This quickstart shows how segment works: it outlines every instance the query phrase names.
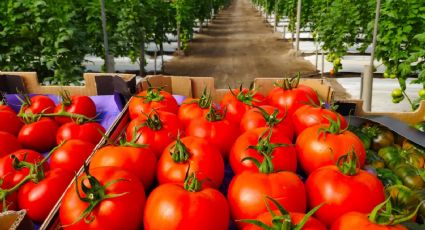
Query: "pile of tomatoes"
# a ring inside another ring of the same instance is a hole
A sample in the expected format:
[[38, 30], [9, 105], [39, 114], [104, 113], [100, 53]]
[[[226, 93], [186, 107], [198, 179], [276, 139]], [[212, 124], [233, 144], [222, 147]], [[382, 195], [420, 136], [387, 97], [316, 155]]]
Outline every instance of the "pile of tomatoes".
[[89, 165], [84, 165], [84, 171], [64, 194], [59, 210], [59, 220], [62, 228], [67, 229], [224, 229], [331, 229], [335, 230], [358, 229], [405, 229], [400, 223], [415, 219], [417, 210], [397, 210], [395, 203], [399, 197], [397, 191], [387, 194], [383, 184], [376, 175], [362, 169], [366, 160], [365, 143], [355, 134], [349, 130], [346, 119], [321, 100], [313, 89], [299, 83], [299, 78], [284, 80], [265, 95], [251, 88], [230, 89], [218, 103], [214, 103], [210, 94], [205, 90], [200, 98], [187, 98], [179, 105], [173, 96], [159, 88], [150, 87], [134, 96], [128, 103], [128, 123], [118, 140], [110, 140], [93, 154]]
[[[266, 95], [262, 95], [252, 88], [230, 89], [218, 104], [212, 103], [212, 97], [205, 90], [200, 98], [188, 98], [179, 106], [172, 95], [158, 88], [151, 87], [133, 97], [128, 104], [129, 122], [120, 141], [112, 141], [95, 152], [89, 166], [85, 166], [85, 172], [65, 194], [59, 212], [61, 225], [67, 229], [233, 229], [358, 229], [403, 228], [399, 223], [413, 218], [416, 212], [395, 214], [390, 202], [386, 197], [384, 186], [375, 175], [361, 169], [365, 165], [366, 154], [364, 144], [355, 134], [348, 130], [345, 118], [322, 103], [313, 89], [298, 83], [297, 79], [286, 79]], [[227, 170], [230, 166], [232, 173], [230, 179]]]
[[96, 106], [89, 96], [72, 96], [64, 94], [60, 103], [56, 105], [50, 97], [43, 95], [36, 95], [31, 97], [27, 95], [18, 96], [21, 103], [20, 111], [16, 111], [6, 104], [0, 104], [0, 200], [4, 200], [0, 205], [2, 211], [9, 210], [26, 209], [29, 217], [36, 223], [43, 222], [64, 191], [102, 137], [106, 129], [96, 121]]

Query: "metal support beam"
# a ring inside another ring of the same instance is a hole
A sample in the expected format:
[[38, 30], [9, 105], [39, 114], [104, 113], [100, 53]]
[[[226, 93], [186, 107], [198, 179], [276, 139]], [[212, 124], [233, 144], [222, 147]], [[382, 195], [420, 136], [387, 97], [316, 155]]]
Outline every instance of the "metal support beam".
[[297, 7], [297, 12], [296, 19], [297, 17], [296, 26], [296, 50], [298, 53], [299, 49], [299, 44], [300, 34], [301, 12], [301, 6], [302, 0], [298, 0]]
[[361, 95], [363, 100], [364, 100], [364, 108], [362, 108], [366, 111], [371, 111], [372, 99], [373, 80], [374, 64], [375, 51], [377, 36], [379, 21], [380, 14], [381, 0], [377, 0], [376, 5], [375, 17], [373, 33], [372, 48], [372, 50], [370, 58], [370, 63], [363, 77]]

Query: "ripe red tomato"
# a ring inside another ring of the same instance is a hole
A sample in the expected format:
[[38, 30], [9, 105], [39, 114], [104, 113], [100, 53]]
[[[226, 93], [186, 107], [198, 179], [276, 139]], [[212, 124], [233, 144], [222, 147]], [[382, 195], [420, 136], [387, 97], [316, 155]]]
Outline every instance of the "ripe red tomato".
[[7, 132], [0, 131], [0, 157], [2, 157], [8, 155], [8, 154], [20, 149], [21, 149], [21, 145], [16, 137], [11, 134]]
[[150, 88], [147, 90], [143, 91], [132, 97], [130, 101], [128, 106], [131, 119], [137, 118], [140, 114], [144, 113], [145, 114], [149, 114], [152, 110], [152, 109], [165, 111], [177, 114], [178, 110], [178, 106], [177, 102], [173, 96], [169, 93], [165, 91], [155, 88]]
[[[61, 111], [63, 106], [66, 112], [70, 113], [83, 115], [89, 118], [93, 118], [96, 117], [96, 106], [91, 98], [87, 96], [66, 96], [62, 99], [62, 103], [56, 106], [54, 110], [55, 113]], [[71, 122], [76, 119], [74, 119], [69, 117], [60, 116], [55, 117], [55, 119], [58, 123], [63, 124]]]
[[53, 148], [56, 144], [56, 133], [58, 129], [58, 124], [54, 120], [47, 118], [42, 118], [35, 122], [29, 124], [25, 124], [21, 129], [18, 135], [18, 139], [24, 148], [27, 148], [35, 150], [39, 152], [45, 152]]
[[[247, 171], [258, 172], [258, 168], [253, 161], [247, 160], [241, 161], [247, 157], [251, 157], [257, 159], [260, 163], [264, 161], [264, 155], [269, 155], [272, 160], [275, 171], [289, 171], [296, 172], [297, 166], [297, 158], [295, 148], [290, 141], [285, 135], [279, 134], [281, 132], [277, 129], [271, 129], [272, 133], [271, 134], [268, 128], [262, 127], [264, 128], [257, 128], [246, 132], [237, 138], [230, 152], [229, 159], [230, 164], [234, 173], [237, 174]], [[282, 144], [287, 146], [276, 146], [272, 149], [272, 145], [277, 145]], [[255, 146], [257, 148], [248, 148], [251, 146]]]
[[350, 230], [354, 229], [359, 230], [407, 230], [409, 229], [400, 224], [394, 225], [382, 225], [374, 223], [373, 223], [368, 219], [368, 215], [364, 213], [358, 212], [349, 212], [345, 214], [344, 214], [333, 223], [330, 229], [333, 230]]
[[[264, 197], [268, 196], [278, 201], [288, 212], [304, 212], [306, 208], [306, 193], [304, 185], [300, 178], [295, 173], [282, 171], [273, 173], [262, 173], [246, 171], [233, 177], [228, 189], [228, 193], [227, 195], [232, 217], [235, 219], [252, 219], [256, 217], [260, 214], [267, 211], [267, 208], [264, 202]], [[237, 223], [240, 228], [248, 224], [241, 223]], [[274, 209], [275, 205], [269, 205]]]
[[70, 172], [65, 170], [59, 169], [54, 169], [56, 170], [51, 170], [45, 173], [45, 178], [40, 181], [37, 184], [31, 181], [27, 183], [19, 189], [18, 194], [18, 200], [19, 208], [27, 210], [27, 215], [34, 221], [40, 223], [44, 221], [71, 181], [74, 175]]
[[239, 129], [238, 125], [226, 119], [219, 116], [213, 112], [214, 115], [210, 116], [210, 120], [208, 120], [209, 115], [211, 112], [202, 119], [198, 119], [191, 121], [186, 130], [186, 136], [194, 136], [204, 138], [212, 144], [218, 147], [221, 153], [224, 160], [228, 159], [230, 149], [235, 141], [239, 134]]
[[182, 185], [171, 183], [167, 183], [159, 186], [152, 191], [147, 200], [146, 205], [144, 219], [144, 230], [163, 229], [188, 230], [202, 229], [205, 230], [220, 230], [228, 229], [229, 221], [229, 208], [225, 198], [219, 191], [212, 188], [204, 188], [200, 190], [188, 191]]
[[346, 213], [352, 211], [356, 211], [364, 213], [369, 213], [379, 204], [385, 200], [385, 196], [384, 187], [381, 181], [375, 176], [363, 170], [358, 170], [357, 174], [350, 176], [340, 172], [337, 166], [327, 166], [318, 169], [310, 174], [306, 182], [306, 188], [309, 207], [314, 207], [323, 203], [325, 203], [314, 215], [318, 220], [327, 225], [331, 225], [337, 218]]
[[43, 95], [37, 95], [32, 97], [27, 101], [22, 104], [21, 112], [26, 113], [37, 114], [44, 113], [53, 113], [55, 108], [55, 104], [54, 101], [47, 96]]
[[150, 149], [142, 147], [120, 146], [114, 146], [110, 145], [101, 148], [95, 152], [91, 160], [90, 165], [90, 169], [107, 166], [118, 167], [122, 169], [126, 170], [134, 174], [141, 182], [146, 190], [151, 187], [155, 178], [157, 164], [157, 160], [156, 156]]
[[2, 101], [0, 99], [0, 112], [3, 111], [8, 111], [14, 113], [16, 116], [16, 111], [14, 110], [9, 106]]
[[[105, 195], [120, 195], [112, 198], [105, 198], [101, 201], [93, 200], [98, 202], [92, 211], [83, 219], [77, 221], [79, 218], [88, 207], [89, 203], [80, 199], [77, 193], [75, 183], [65, 192], [59, 211], [59, 219], [64, 229], [76, 229], [80, 230], [91, 229], [102, 229], [106, 230], [121, 229], [129, 229], [133, 230], [140, 229], [143, 223], [143, 214], [145, 203], [145, 194], [143, 186], [137, 177], [128, 171], [113, 167], [92, 168], [89, 173], [99, 182], [98, 186], [90, 185], [85, 173], [78, 178], [78, 191], [83, 198], [87, 198], [89, 194], [93, 195], [96, 199], [99, 195], [99, 191], [94, 191], [90, 188], [88, 194], [84, 194], [81, 185], [83, 179], [85, 187], [93, 188], [94, 187], [103, 187]], [[85, 220], [91, 220], [87, 224]], [[111, 185], [106, 186], [107, 182]]]
[[0, 110], [0, 131], [7, 132], [15, 136], [17, 136], [19, 132], [19, 131], [24, 124], [21, 119], [21, 118], [18, 117], [15, 112], [12, 112], [8, 110]]
[[[14, 192], [6, 197], [6, 206], [7, 210], [16, 210], [18, 209], [17, 192]], [[2, 189], [6, 189], [12, 187], [7, 181], [3, 181], [3, 184], [0, 185], [1, 190]], [[3, 202], [0, 202], [0, 213], [3, 212]], [[1, 177], [0, 175], [0, 179], [5, 179]]]
[[[267, 121], [259, 108], [253, 108], [247, 111], [243, 116], [240, 123], [241, 133], [252, 129], [261, 127], [272, 126], [277, 129], [283, 134], [291, 140], [293, 139], [294, 135], [294, 129], [292, 124], [292, 120], [287, 116], [285, 116], [285, 113], [272, 106], [268, 105], [264, 105], [259, 107], [265, 111], [268, 114]], [[283, 119], [280, 121], [278, 120]]]
[[329, 124], [329, 119], [335, 120], [335, 122], [339, 121], [341, 125], [341, 129], [345, 129], [347, 126], [347, 122], [345, 118], [341, 115], [333, 111], [319, 106], [317, 107], [310, 105], [304, 105], [295, 111], [292, 117], [292, 119], [295, 129], [296, 135], [298, 135], [305, 129], [314, 125], [321, 124]]
[[59, 144], [63, 141], [73, 139], [77, 139], [94, 144], [95, 146], [102, 139], [102, 135], [106, 132], [105, 128], [97, 122], [90, 122], [82, 124], [77, 124], [73, 122], [68, 123], [64, 124], [58, 129], [56, 136], [56, 143]]
[[211, 101], [208, 101], [208, 98], [200, 99], [188, 98], [183, 101], [183, 102], [179, 108], [178, 113], [178, 118], [186, 128], [188, 126], [191, 120], [200, 119], [201, 119], [208, 113], [210, 104], [211, 104]]
[[143, 115], [140, 116], [130, 122], [126, 130], [126, 137], [128, 142], [132, 141], [137, 135], [138, 137], [136, 144], [148, 144], [150, 149], [154, 152], [158, 159], [163, 151], [177, 136], [179, 132], [182, 128], [176, 114], [164, 111], [156, 111], [147, 116]]
[[95, 144], [76, 139], [72, 139], [66, 141], [63, 145], [56, 149], [52, 154], [50, 158], [50, 163], [51, 169], [61, 168], [75, 173], [80, 169], [83, 164], [90, 155], [95, 147]]
[[[319, 221], [313, 217], [309, 217], [305, 225], [300, 229], [305, 230], [327, 230], [326, 226], [324, 225]], [[272, 226], [272, 221], [273, 217], [270, 212], [267, 211], [257, 216], [255, 219], [260, 221], [264, 223], [269, 226]], [[291, 220], [292, 224], [295, 225], [299, 224], [304, 218], [306, 214], [295, 212], [291, 212], [289, 213]], [[243, 230], [264, 230], [261, 227], [251, 224], [244, 226]], [[277, 209], [273, 212], [278, 213]]]
[[295, 87], [289, 84], [285, 86], [285, 84], [282, 86], [277, 86], [270, 91], [268, 95], [268, 100], [270, 105], [277, 107], [283, 111], [287, 111], [288, 115], [291, 116], [297, 109], [306, 104], [314, 103], [319, 105], [319, 100], [317, 95], [313, 89], [307, 86], [300, 84], [295, 84]]
[[243, 90], [241, 86], [241, 89], [233, 89], [226, 93], [223, 97], [220, 103], [222, 109], [226, 111], [226, 119], [239, 124], [245, 112], [252, 108], [254, 106], [258, 106], [265, 105], [267, 102], [266, 97], [252, 89], [243, 88]]
[[186, 173], [196, 172], [199, 180], [205, 180], [203, 185], [215, 188], [219, 188], [222, 182], [224, 175], [224, 162], [218, 149], [207, 141], [201, 138], [191, 136], [187, 136], [171, 143], [163, 152], [158, 162], [157, 176], [159, 184], [170, 183], [183, 183], [185, 180]]
[[[29, 174], [29, 169], [24, 167], [17, 171], [13, 166], [13, 159], [12, 155], [14, 155], [18, 160], [23, 161], [25, 157], [25, 162], [28, 162], [34, 164], [43, 160], [44, 157], [39, 153], [35, 151], [27, 149], [20, 149], [8, 155], [4, 156], [0, 159], [0, 178], [2, 178], [5, 180], [3, 181], [11, 187], [3, 186], [3, 188], [11, 188], [17, 184]], [[49, 170], [49, 166], [46, 161], [43, 165], [44, 172], [47, 172]]]
[[352, 150], [353, 148], [359, 159], [359, 164], [360, 168], [363, 167], [366, 156], [365, 150], [361, 140], [356, 135], [351, 132], [346, 130], [336, 134], [328, 133], [320, 133], [320, 130], [327, 127], [327, 125], [315, 125], [306, 129], [297, 137], [296, 144], [296, 148], [298, 156], [298, 159], [303, 170], [308, 174], [312, 173], [316, 169], [328, 165], [333, 165], [340, 156], [345, 154]]

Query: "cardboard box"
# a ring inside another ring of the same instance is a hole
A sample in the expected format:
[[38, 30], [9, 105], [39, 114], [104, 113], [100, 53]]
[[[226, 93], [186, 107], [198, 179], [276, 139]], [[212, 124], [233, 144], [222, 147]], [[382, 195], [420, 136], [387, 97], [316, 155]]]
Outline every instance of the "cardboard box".
[[350, 100], [343, 100], [336, 102], [339, 106], [338, 112], [344, 115], [349, 115], [349, 114], [362, 117], [379, 116], [387, 116], [398, 120], [411, 125], [425, 120], [425, 100], [422, 100], [419, 107], [416, 111], [408, 112], [368, 112], [363, 110], [363, 100], [348, 99]]
[[21, 92], [36, 94], [58, 94], [58, 92], [65, 90], [69, 91], [71, 95], [84, 95], [88, 96], [99, 95], [110, 95], [115, 93], [116, 91], [128, 99], [136, 92], [136, 76], [133, 74], [100, 73], [84, 73], [83, 77], [85, 81], [85, 86], [59, 86], [55, 85], [47, 86], [41, 85], [38, 81], [36, 72], [0, 72], [0, 91], [12, 94], [15, 94]]
[[19, 211], [8, 211], [1, 213], [0, 214], [0, 229], [17, 230], [24, 230], [33, 229], [33, 225], [31, 221], [26, 215], [26, 211], [25, 210], [21, 210]]
[[[211, 91], [214, 102], [219, 102], [229, 89], [215, 89], [214, 84], [214, 77], [198, 77], [176, 76], [150, 75], [144, 78], [138, 86], [138, 90], [141, 91], [148, 88], [147, 80], [155, 87], [164, 87], [164, 90], [173, 94], [186, 96], [187, 97], [200, 97], [204, 88], [207, 87], [207, 90]], [[334, 94], [334, 92], [330, 85], [326, 80], [320, 79], [301, 79], [300, 83], [307, 85], [315, 89], [319, 96], [324, 100], [328, 102], [332, 101]], [[258, 78], [254, 80], [254, 87], [261, 93], [265, 95], [273, 88], [275, 82], [281, 83], [282, 79], [272, 78]], [[250, 83], [245, 83], [245, 87], [248, 87]], [[238, 86], [233, 86], [233, 88], [238, 88]]]

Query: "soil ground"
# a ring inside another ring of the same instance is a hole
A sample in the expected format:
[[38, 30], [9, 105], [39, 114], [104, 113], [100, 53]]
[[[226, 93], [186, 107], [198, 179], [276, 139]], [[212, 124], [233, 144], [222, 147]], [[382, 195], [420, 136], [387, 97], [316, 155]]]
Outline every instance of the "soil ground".
[[249, 0], [234, 0], [230, 6], [219, 13], [203, 32], [194, 37], [185, 56], [179, 56], [174, 58], [169, 62], [165, 64], [165, 73], [169, 75], [200, 76], [208, 76], [216, 78], [216, 88], [227, 88], [228, 85], [235, 86], [242, 82], [246, 84], [251, 82], [255, 78], [281, 78], [287, 76], [292, 76], [299, 71], [304, 76], [317, 75], [316, 67], [301, 57], [296, 57], [295, 52], [292, 48], [292, 44], [281, 39], [281, 33], [273, 33], [273, 29], [265, 23], [257, 10], [253, 8]]

